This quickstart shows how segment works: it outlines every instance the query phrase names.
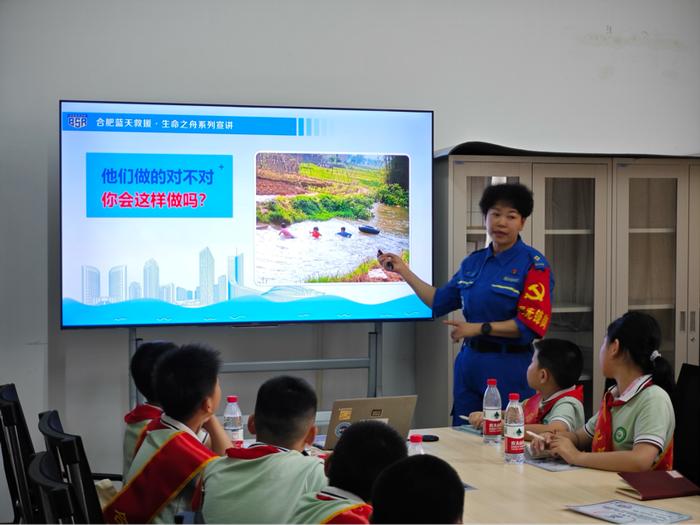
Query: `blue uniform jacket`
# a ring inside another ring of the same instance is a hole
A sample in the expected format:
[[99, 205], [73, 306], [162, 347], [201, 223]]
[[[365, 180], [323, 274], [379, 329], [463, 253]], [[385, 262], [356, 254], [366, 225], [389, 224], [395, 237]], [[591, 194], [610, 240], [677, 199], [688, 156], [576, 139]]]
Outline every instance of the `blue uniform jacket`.
[[[524, 322], [522, 314], [518, 316], [518, 306], [524, 290], [526, 277], [531, 269], [542, 270], [550, 267], [542, 254], [519, 239], [513, 246], [500, 254], [494, 255], [491, 246], [473, 252], [463, 260], [460, 268], [448, 283], [437, 289], [433, 303], [433, 314], [438, 317], [460, 308], [466, 321], [476, 323], [501, 321], [515, 318], [522, 337], [517, 339], [511, 338], [483, 337], [489, 341], [514, 344], [528, 344], [538, 335]], [[551, 300], [551, 292], [554, 287], [554, 278], [550, 271], [549, 289], [545, 300]]]

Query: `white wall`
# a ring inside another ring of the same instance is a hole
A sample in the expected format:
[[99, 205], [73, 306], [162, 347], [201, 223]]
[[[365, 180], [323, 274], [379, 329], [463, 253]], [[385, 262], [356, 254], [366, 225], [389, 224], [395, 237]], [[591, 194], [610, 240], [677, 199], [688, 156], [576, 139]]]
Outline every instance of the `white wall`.
[[[57, 111], [60, 98], [110, 100], [435, 109], [435, 148], [479, 139], [514, 147], [573, 152], [607, 152], [700, 154], [700, 3], [696, 0], [541, 1], [403, 0], [198, 1], [0, 0], [0, 350], [0, 382], [17, 382], [30, 423], [38, 411], [52, 406], [60, 409], [67, 429], [83, 434], [96, 470], [116, 470], [119, 463], [120, 417], [127, 404], [126, 330], [58, 331], [58, 159]], [[322, 352], [350, 355], [364, 352], [368, 324], [311, 328], [142, 330], [139, 335], [210, 341], [229, 358], [299, 358]], [[414, 389], [412, 323], [385, 328], [385, 394]], [[335, 372], [314, 380], [330, 396], [364, 390], [364, 374]], [[259, 377], [238, 377], [228, 388], [244, 387], [248, 403]], [[94, 452], [101, 445], [105, 455]]]

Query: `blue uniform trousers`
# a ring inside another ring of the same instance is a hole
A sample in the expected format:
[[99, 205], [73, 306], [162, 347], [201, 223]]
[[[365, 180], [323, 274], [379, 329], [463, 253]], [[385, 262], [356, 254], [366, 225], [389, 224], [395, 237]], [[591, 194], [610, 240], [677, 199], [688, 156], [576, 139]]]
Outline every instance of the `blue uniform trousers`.
[[483, 398], [488, 378], [497, 378], [497, 387], [500, 393], [503, 409], [508, 404], [508, 393], [515, 392], [519, 393], [521, 402], [536, 392], [527, 385], [527, 370], [532, 358], [532, 351], [525, 351], [516, 353], [502, 352], [480, 352], [472, 348], [464, 343], [455, 361], [454, 370], [453, 397], [454, 401], [453, 410], [453, 425], [458, 426], [466, 423], [459, 416], [482, 410]]

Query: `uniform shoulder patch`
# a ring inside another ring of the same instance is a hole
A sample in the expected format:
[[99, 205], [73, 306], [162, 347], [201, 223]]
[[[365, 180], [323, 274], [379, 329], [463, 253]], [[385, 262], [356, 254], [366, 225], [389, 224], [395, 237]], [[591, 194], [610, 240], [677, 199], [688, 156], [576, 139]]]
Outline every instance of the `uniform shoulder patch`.
[[529, 252], [533, 267], [539, 270], [543, 270], [549, 267], [549, 265], [545, 257], [540, 253], [531, 247]]

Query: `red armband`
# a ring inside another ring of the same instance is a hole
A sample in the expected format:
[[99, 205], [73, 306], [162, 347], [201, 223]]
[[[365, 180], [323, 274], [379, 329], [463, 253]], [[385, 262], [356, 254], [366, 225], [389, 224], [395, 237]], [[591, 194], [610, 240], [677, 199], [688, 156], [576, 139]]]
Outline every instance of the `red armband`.
[[526, 277], [524, 286], [518, 302], [518, 307], [517, 318], [526, 326], [535, 332], [539, 337], [543, 337], [546, 332], [551, 320], [550, 272], [550, 268], [538, 269], [531, 267], [528, 272]]

